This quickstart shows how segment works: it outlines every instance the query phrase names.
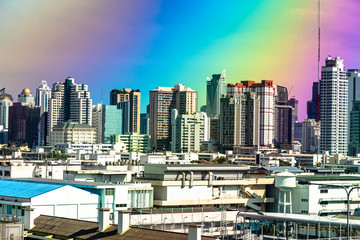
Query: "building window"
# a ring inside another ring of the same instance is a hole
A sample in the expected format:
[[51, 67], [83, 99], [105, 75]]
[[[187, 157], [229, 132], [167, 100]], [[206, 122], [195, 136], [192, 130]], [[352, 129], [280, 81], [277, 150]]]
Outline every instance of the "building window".
[[7, 214], [12, 214], [12, 205], [8, 205], [7, 208]]
[[327, 189], [324, 189], [320, 190], [320, 193], [328, 193], [328, 190]]
[[301, 199], [301, 202], [308, 202], [308, 199]]
[[105, 191], [105, 195], [114, 195], [114, 189], [106, 189]]
[[116, 204], [116, 207], [127, 207], [127, 204]]

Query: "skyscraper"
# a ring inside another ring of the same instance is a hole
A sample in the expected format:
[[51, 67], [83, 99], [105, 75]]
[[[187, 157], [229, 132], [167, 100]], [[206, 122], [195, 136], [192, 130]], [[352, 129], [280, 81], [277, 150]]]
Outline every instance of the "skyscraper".
[[40, 106], [40, 112], [41, 116], [44, 112], [48, 112], [48, 107], [49, 101], [51, 97], [51, 88], [48, 86], [46, 81], [42, 81], [41, 85], [36, 89], [36, 95], [35, 102], [36, 106]]
[[123, 134], [122, 124], [123, 118], [122, 109], [119, 109], [117, 106], [113, 105], [103, 105], [102, 108], [102, 143], [110, 143], [110, 139], [111, 135]]
[[348, 88], [348, 112], [349, 110], [348, 119], [348, 141], [350, 141], [351, 129], [350, 125], [351, 119], [351, 113], [350, 113], [353, 109], [353, 102], [358, 101], [360, 101], [360, 69], [349, 69], [347, 70]]
[[128, 114], [129, 112], [129, 132], [133, 132], [140, 133], [140, 108], [141, 94], [139, 90], [135, 90], [128, 88], [123, 88], [122, 90], [114, 89], [110, 92], [110, 105], [116, 105], [121, 102], [128, 101], [129, 105]]
[[352, 108], [350, 112], [350, 118], [349, 145], [349, 149], [348, 154], [351, 156], [356, 156], [359, 152], [360, 154], [360, 101], [353, 101], [352, 104]]
[[34, 97], [31, 92], [29, 88], [24, 88], [20, 94], [18, 96], [18, 101], [22, 103], [27, 103], [31, 105], [35, 105], [35, 101]]
[[320, 101], [319, 88], [319, 84], [318, 82], [314, 82], [312, 88], [312, 99], [309, 101], [307, 101], [307, 113], [308, 119], [314, 119], [317, 121], [319, 121], [320, 114], [319, 110], [320, 106]]
[[225, 70], [220, 74], [213, 74], [211, 80], [208, 76], [206, 83], [207, 81], [207, 96], [206, 107], [207, 115], [210, 117], [219, 115], [220, 111], [220, 98], [224, 95], [226, 94], [226, 72]]
[[321, 151], [329, 151], [330, 155], [337, 154], [347, 154], [347, 143], [348, 99], [348, 81], [344, 67], [343, 60], [338, 57], [333, 58], [327, 57], [325, 62], [325, 66], [322, 66], [320, 85], [320, 117], [321, 125], [320, 148]]
[[49, 103], [49, 125], [50, 133], [53, 126], [63, 123], [69, 120], [81, 124], [85, 124], [92, 125], [92, 101], [90, 97], [90, 93], [88, 90], [88, 86], [83, 84], [76, 84], [73, 78], [68, 77], [64, 82], [59, 82], [54, 84], [52, 91], [52, 96]]
[[231, 150], [236, 151], [236, 148], [244, 146], [259, 146], [260, 114], [260, 99], [255, 92], [247, 92], [243, 94], [237, 94], [231, 95], [221, 98], [220, 105], [220, 113], [219, 118], [220, 122], [219, 126], [220, 130], [220, 144], [223, 152], [226, 150]]
[[287, 105], [292, 107], [294, 110], [294, 121], [297, 122], [298, 120], [298, 102], [300, 102], [296, 99], [294, 98], [296, 97], [292, 97], [287, 101]]
[[176, 108], [179, 112], [179, 114], [192, 114], [196, 113], [197, 109], [197, 92], [181, 84], [179, 84], [172, 87], [159, 87], [151, 91], [150, 92], [150, 124], [151, 146], [153, 149], [160, 150], [170, 150], [171, 146], [170, 141], [171, 143], [171, 110]]
[[0, 97], [0, 125], [4, 125], [3, 126], [4, 129], [8, 129], [8, 128], [9, 120], [8, 122], [9, 116], [9, 107], [13, 104], [9, 97], [5, 96], [1, 96], [3, 97]]

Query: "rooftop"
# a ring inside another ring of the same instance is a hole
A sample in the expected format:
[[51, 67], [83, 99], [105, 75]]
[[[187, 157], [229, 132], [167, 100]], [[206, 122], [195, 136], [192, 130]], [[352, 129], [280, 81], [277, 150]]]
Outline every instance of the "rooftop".
[[4, 196], [20, 198], [32, 198], [39, 195], [46, 193], [59, 188], [63, 186], [61, 185], [57, 185], [48, 183], [32, 182], [23, 182], [8, 180], [1, 179], [0, 182], [0, 196]]
[[[166, 240], [170, 239], [175, 240], [185, 240], [189, 239], [187, 234], [140, 228], [131, 227], [125, 232], [121, 234], [117, 234], [118, 225], [111, 225], [103, 231], [98, 231], [98, 223], [81, 220], [78, 220], [66, 218], [41, 215], [35, 219], [35, 226], [29, 232], [33, 235], [47, 236], [52, 235], [68, 239], [102, 239], [111, 240], [115, 239], [134, 240], [139, 240], [143, 239], [150, 240]], [[210, 237], [202, 237], [203, 240], [214, 239]]]

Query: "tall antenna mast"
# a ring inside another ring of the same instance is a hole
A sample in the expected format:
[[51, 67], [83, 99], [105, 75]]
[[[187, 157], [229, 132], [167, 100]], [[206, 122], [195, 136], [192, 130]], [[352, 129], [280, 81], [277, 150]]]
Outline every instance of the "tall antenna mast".
[[101, 105], [103, 105], [103, 88], [101, 88]]
[[318, 82], [318, 96], [317, 101], [318, 99], [317, 116], [317, 121], [321, 120], [320, 119], [320, 32], [321, 34], [320, 28], [321, 24], [320, 26], [321, 21], [320, 14], [321, 0], [318, 0], [318, 70], [317, 74]]

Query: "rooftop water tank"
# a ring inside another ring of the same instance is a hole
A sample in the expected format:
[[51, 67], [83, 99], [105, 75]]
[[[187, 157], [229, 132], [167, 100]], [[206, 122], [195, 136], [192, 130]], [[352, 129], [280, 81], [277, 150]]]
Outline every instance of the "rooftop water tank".
[[275, 175], [275, 187], [279, 188], [281, 190], [289, 190], [296, 187], [296, 178], [295, 174], [288, 172], [287, 168], [286, 170], [285, 168], [284, 171], [279, 173]]

